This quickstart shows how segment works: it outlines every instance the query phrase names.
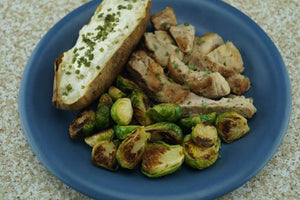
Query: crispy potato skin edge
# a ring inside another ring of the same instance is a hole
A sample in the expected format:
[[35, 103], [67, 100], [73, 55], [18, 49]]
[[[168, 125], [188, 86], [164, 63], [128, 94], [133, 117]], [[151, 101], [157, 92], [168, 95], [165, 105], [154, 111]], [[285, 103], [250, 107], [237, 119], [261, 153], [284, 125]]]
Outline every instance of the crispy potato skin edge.
[[[54, 78], [53, 91], [52, 103], [56, 108], [64, 110], [79, 110], [84, 108], [90, 104], [95, 100], [106, 90], [107, 90], [121, 71], [126, 63], [133, 49], [137, 45], [144, 33], [148, 22], [150, 17], [151, 5], [152, 0], [149, 0], [148, 4], [146, 8], [146, 12], [143, 17], [138, 24], [136, 28], [124, 41], [122, 45], [115, 53], [110, 59], [99, 73], [95, 79], [90, 82], [87, 86], [86, 93], [75, 102], [70, 104], [67, 103], [62, 100], [60, 94], [59, 96], [58, 87], [60, 78], [60, 74], [58, 72], [58, 67], [62, 60], [62, 53], [57, 59], [54, 64], [54, 68], [55, 74]], [[100, 4], [96, 11], [98, 11], [102, 5]]]

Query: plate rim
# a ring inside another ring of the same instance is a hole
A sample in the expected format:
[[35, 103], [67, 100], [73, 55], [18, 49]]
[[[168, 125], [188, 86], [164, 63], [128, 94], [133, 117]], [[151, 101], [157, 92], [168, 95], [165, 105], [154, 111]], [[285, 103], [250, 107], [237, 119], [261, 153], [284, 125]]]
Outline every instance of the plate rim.
[[[266, 46], [270, 47], [274, 55], [279, 61], [278, 66], [284, 71], [281, 75], [286, 88], [284, 96], [287, 103], [285, 107], [286, 112], [284, 114], [283, 119], [277, 140], [273, 142], [273, 148], [265, 154], [265, 158], [256, 169], [251, 172], [247, 177], [243, 177], [229, 186], [227, 186], [216, 192], [208, 198], [215, 198], [231, 192], [247, 182], [263, 169], [277, 151], [283, 140], [289, 124], [292, 106], [292, 97], [290, 80], [286, 66], [280, 53], [276, 46], [273, 42], [261, 27], [249, 17], [241, 11], [234, 7], [222, 1], [213, 0], [206, 3], [215, 4], [212, 6], [218, 6], [227, 10], [239, 17], [241, 21], [244, 21], [252, 29], [258, 31], [258, 35], [262, 36]], [[63, 175], [56, 171], [54, 166], [50, 164], [43, 153], [39, 149], [36, 142], [29, 129], [30, 125], [26, 119], [25, 108], [25, 101], [26, 95], [25, 93], [27, 80], [30, 74], [29, 69], [40, 49], [51, 35], [65, 23], [80, 12], [90, 7], [100, 3], [102, 1], [94, 0], [80, 6], [66, 15], [52, 26], [37, 44], [30, 56], [23, 72], [19, 90], [18, 105], [19, 115], [22, 129], [33, 152], [46, 169], [52, 173], [56, 177], [64, 183], [78, 191], [88, 196], [96, 197], [92, 190], [80, 183], [77, 183], [64, 177]], [[135, 194], [135, 195], [124, 193], [117, 193], [113, 190], [109, 191], [100, 187], [98, 191], [102, 194], [101, 198], [126, 198], [131, 199], [143, 197], [143, 196]], [[198, 191], [191, 194], [171, 195], [164, 196], [165, 199], [180, 199], [178, 198], [191, 199], [200, 196], [201, 190]], [[188, 1], [197, 3], [197, 0], [190, 0]], [[144, 197], [142, 198], [147, 199], [152, 197]]]

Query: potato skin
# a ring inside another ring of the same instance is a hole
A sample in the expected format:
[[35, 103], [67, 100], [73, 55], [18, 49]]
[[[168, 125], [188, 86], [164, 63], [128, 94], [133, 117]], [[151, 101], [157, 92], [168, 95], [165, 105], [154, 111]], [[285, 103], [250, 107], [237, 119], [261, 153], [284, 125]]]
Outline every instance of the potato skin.
[[146, 12], [144, 16], [138, 24], [135, 29], [124, 41], [122, 45], [114, 54], [99, 73], [86, 87], [86, 93], [77, 100], [76, 102], [69, 104], [63, 101], [60, 94], [58, 90], [59, 82], [61, 75], [59, 72], [59, 64], [61, 63], [63, 54], [61, 54], [54, 64], [54, 70], [55, 74], [54, 78], [53, 91], [52, 103], [56, 108], [64, 110], [79, 110], [84, 108], [90, 104], [95, 100], [106, 90], [111, 86], [113, 82], [121, 71], [126, 63], [133, 49], [137, 45], [146, 29], [146, 27], [150, 17], [151, 5], [151, 0], [149, 0], [148, 4], [146, 8]]

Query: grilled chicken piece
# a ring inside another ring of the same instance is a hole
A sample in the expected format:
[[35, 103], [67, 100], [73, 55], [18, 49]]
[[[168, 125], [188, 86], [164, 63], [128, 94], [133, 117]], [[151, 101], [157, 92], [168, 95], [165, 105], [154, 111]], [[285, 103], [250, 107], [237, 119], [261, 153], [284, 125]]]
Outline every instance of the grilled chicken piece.
[[203, 69], [212, 71], [216, 72], [216, 71], [220, 72], [223, 76], [227, 78], [237, 73], [241, 73], [245, 70], [244, 69], [243, 63], [241, 55], [239, 51], [234, 45], [232, 42], [226, 42], [226, 43], [220, 46], [206, 55], [202, 60], [202, 64], [201, 64]]
[[169, 30], [170, 27], [178, 24], [177, 23], [177, 22], [175, 14], [172, 8], [168, 7], [167, 7], [162, 11], [153, 15], [151, 19], [151, 21], [156, 30]]
[[129, 62], [128, 71], [134, 79], [133, 79], [138, 85], [144, 89], [147, 94], [153, 99], [158, 102], [166, 102], [179, 103], [183, 102], [188, 94], [189, 94], [189, 90], [184, 89], [181, 85], [172, 82], [168, 79], [164, 73], [163, 68], [150, 57], [143, 51], [136, 51], [132, 56]]
[[181, 24], [176, 26], [172, 26], [170, 29], [170, 32], [179, 47], [182, 51], [186, 53], [191, 52], [192, 48], [193, 48], [193, 44], [195, 36], [195, 27], [189, 24], [185, 23], [186, 24]]
[[212, 73], [208, 71], [206, 72], [193, 71], [175, 56], [171, 55], [168, 64], [167, 69], [168, 67], [170, 77], [178, 83], [183, 85], [187, 85], [192, 91], [199, 95], [209, 98], [217, 98], [225, 96], [230, 93], [230, 88], [224, 77], [222, 77], [220, 73], [216, 72]]
[[236, 74], [232, 76], [231, 76], [225, 80], [228, 82], [228, 83], [231, 89], [231, 92], [235, 94], [240, 95], [244, 94], [248, 89], [249, 91], [250, 86], [250, 82], [249, 78], [244, 76], [240, 74]]
[[155, 34], [151, 33], [145, 33], [144, 36], [145, 40], [145, 44], [148, 50], [152, 51], [151, 55], [155, 60], [157, 62], [162, 66], [164, 67], [167, 65], [169, 57], [171, 54], [175, 54], [179, 59], [183, 59], [183, 55], [181, 51], [177, 51], [178, 47], [171, 43], [173, 43], [174, 42], [170, 35], [168, 35], [168, 33], [164, 31], [156, 31]]
[[223, 40], [218, 34], [214, 33], [210, 33], [206, 34], [201, 37], [195, 37], [194, 44], [192, 51], [192, 52], [189, 56], [188, 54], [186, 59], [190, 65], [195, 65], [196, 67], [197, 68], [201, 70], [201, 59], [210, 52], [221, 45], [224, 44]]
[[227, 111], [234, 111], [238, 113], [247, 118], [251, 118], [255, 114], [257, 110], [253, 104], [253, 102], [252, 98], [246, 98], [243, 96], [233, 96], [230, 98], [220, 98], [222, 99], [216, 101], [203, 97], [198, 96], [194, 93], [190, 93], [187, 97], [183, 103], [179, 104], [183, 109], [183, 115], [186, 116], [197, 114], [213, 112], [221, 113]]

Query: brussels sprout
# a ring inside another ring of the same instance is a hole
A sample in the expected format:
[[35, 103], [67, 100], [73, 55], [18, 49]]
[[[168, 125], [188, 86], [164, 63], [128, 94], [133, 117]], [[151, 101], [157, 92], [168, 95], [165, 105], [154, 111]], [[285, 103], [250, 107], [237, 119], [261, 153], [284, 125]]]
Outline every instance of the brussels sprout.
[[150, 134], [145, 131], [144, 127], [139, 127], [135, 132], [125, 139], [122, 142], [119, 146], [118, 150], [117, 151], [117, 159], [119, 163], [123, 168], [132, 169], [136, 167], [140, 161], [144, 152], [147, 143], [150, 138]]
[[148, 144], [143, 155], [142, 160], [142, 173], [151, 178], [155, 178], [167, 175], [172, 173], [179, 169], [182, 164], [184, 160], [183, 148], [179, 145], [169, 145], [161, 141], [160, 142], [152, 143], [153, 144]]
[[110, 96], [106, 93], [105, 93], [100, 97], [99, 102], [97, 107], [96, 116], [96, 127], [98, 130], [102, 130], [107, 128], [112, 124], [112, 120], [110, 116], [110, 109], [113, 103], [113, 102]]
[[133, 112], [134, 116], [139, 123], [144, 126], [152, 124], [153, 122], [149, 116], [147, 115], [146, 114], [147, 109], [148, 110], [150, 106], [150, 102], [148, 98], [143, 92], [137, 91], [133, 91], [131, 95], [131, 99], [133, 110]]
[[111, 97], [113, 101], [115, 101], [120, 98], [126, 97], [126, 94], [124, 93], [119, 89], [113, 86], [111, 86], [108, 91], [109, 96]]
[[219, 135], [224, 142], [229, 143], [242, 137], [247, 134], [250, 130], [250, 129], [247, 123], [247, 119], [235, 112], [231, 111], [220, 114], [217, 118], [215, 124]]
[[175, 124], [167, 122], [159, 122], [161, 123], [156, 123], [145, 127], [145, 130], [150, 133], [151, 133], [151, 142], [158, 141], [162, 140], [170, 144], [181, 144], [182, 140], [183, 140], [183, 136], [181, 128]]
[[120, 75], [119, 75], [116, 80], [116, 86], [121, 90], [126, 93], [129, 93], [136, 90], [141, 91], [140, 87], [132, 81]]
[[118, 164], [116, 158], [117, 146], [111, 141], [100, 141], [100, 142], [95, 144], [92, 151], [92, 162], [96, 165], [104, 168], [110, 170], [114, 171], [118, 169]]
[[216, 128], [213, 126], [209, 125], [205, 125], [201, 122], [195, 126], [192, 131], [191, 136], [195, 144], [205, 147], [210, 147], [214, 146], [217, 142], [218, 138], [218, 134]]
[[179, 106], [175, 104], [169, 103], [161, 103], [163, 104], [158, 104], [149, 109], [148, 108], [147, 114], [149, 117], [158, 122], [166, 122], [164, 121], [171, 122], [175, 122], [181, 118], [182, 116], [182, 108]]
[[104, 140], [109, 140], [113, 139], [114, 135], [114, 131], [113, 129], [109, 129], [107, 130], [101, 131], [93, 135], [89, 136], [84, 139], [87, 144], [92, 147], [97, 143]]
[[183, 143], [183, 150], [185, 157], [185, 163], [190, 166], [196, 169], [200, 170], [208, 167], [215, 163], [219, 155], [219, 149], [221, 144], [219, 138], [215, 145], [211, 147], [206, 147], [200, 146], [194, 143], [190, 134], [189, 134], [185, 136]]
[[127, 125], [131, 122], [133, 115], [133, 110], [130, 99], [128, 98], [120, 98], [114, 103], [111, 109], [111, 116], [114, 121], [119, 125]]
[[84, 110], [78, 114], [72, 122], [69, 127], [69, 132], [70, 136], [72, 139], [81, 138], [85, 137], [94, 133], [95, 129], [95, 112], [92, 110]]
[[214, 112], [212, 113], [211, 113], [200, 115], [190, 117], [186, 118], [182, 118], [179, 122], [179, 125], [183, 128], [189, 129], [193, 127], [197, 124], [201, 122], [206, 123], [214, 123], [216, 118], [216, 113]]
[[125, 139], [127, 137], [133, 133], [138, 127], [141, 127], [136, 125], [131, 125], [125, 126], [115, 125], [114, 128], [116, 137], [121, 140]]

